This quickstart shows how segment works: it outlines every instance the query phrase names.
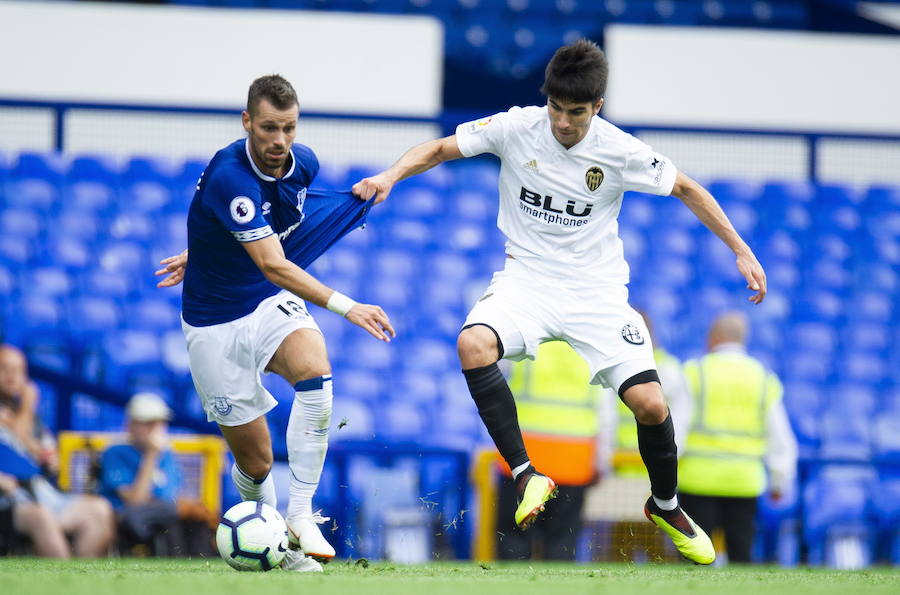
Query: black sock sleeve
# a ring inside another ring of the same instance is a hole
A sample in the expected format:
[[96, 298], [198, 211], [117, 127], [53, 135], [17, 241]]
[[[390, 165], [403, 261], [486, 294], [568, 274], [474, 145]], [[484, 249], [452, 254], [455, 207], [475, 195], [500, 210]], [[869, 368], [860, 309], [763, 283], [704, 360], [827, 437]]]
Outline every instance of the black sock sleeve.
[[639, 451], [649, 474], [652, 494], [658, 498], [667, 500], [674, 497], [677, 489], [677, 450], [674, 438], [674, 428], [670, 413], [660, 425], [645, 425], [637, 422], [637, 428]]
[[483, 367], [463, 370], [469, 389], [482, 420], [500, 453], [512, 469], [526, 462], [528, 459], [517, 417], [517, 411], [513, 395], [497, 364], [496, 363]]

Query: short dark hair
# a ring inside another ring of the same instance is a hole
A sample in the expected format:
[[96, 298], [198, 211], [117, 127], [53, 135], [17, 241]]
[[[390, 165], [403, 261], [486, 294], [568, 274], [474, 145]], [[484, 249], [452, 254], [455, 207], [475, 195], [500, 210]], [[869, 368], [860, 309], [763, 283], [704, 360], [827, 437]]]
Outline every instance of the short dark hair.
[[257, 106], [262, 99], [268, 100], [276, 109], [285, 110], [299, 104], [296, 93], [290, 82], [278, 74], [272, 74], [257, 78], [251, 85], [249, 89], [247, 103], [247, 111], [251, 116], [255, 114]]
[[608, 62], [603, 51], [593, 42], [586, 39], [580, 39], [574, 43], [558, 49], [548, 64], [545, 71], [545, 80], [540, 92], [546, 96], [561, 100], [580, 103], [596, 101], [604, 96], [606, 90], [608, 75]]

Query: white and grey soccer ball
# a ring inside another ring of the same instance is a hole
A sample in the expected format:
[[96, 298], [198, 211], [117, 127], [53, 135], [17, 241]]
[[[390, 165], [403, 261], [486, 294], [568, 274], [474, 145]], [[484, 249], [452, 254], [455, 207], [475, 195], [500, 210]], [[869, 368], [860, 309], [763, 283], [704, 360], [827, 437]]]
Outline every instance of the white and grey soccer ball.
[[216, 532], [216, 541], [218, 550], [221, 556], [230, 566], [241, 571], [267, 571], [279, 565], [285, 556], [288, 546], [287, 525], [278, 511], [266, 504], [254, 501], [244, 501], [230, 508], [221, 519]]

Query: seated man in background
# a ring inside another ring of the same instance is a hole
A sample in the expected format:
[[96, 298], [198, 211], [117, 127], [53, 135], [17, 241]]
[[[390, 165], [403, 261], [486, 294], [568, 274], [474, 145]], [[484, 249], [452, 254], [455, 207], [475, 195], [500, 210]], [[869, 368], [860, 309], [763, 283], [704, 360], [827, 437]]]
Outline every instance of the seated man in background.
[[[35, 554], [42, 556], [66, 558], [72, 555], [79, 557], [96, 557], [105, 556], [115, 536], [112, 510], [108, 502], [99, 497], [63, 493], [58, 490], [42, 475], [37, 463], [28, 453], [24, 445], [11, 430], [13, 417], [8, 407], [0, 407], [0, 500], [6, 499], [12, 511], [9, 520], [13, 531], [31, 539]], [[73, 543], [71, 547], [65, 537], [70, 537]]]
[[174, 455], [167, 447], [167, 429], [171, 411], [160, 397], [151, 393], [138, 393], [132, 397], [126, 408], [128, 443], [111, 446], [102, 454], [99, 486], [101, 494], [110, 500], [117, 511], [126, 545], [142, 543], [149, 544], [159, 535], [164, 537], [168, 556], [212, 553], [210, 525], [216, 520], [200, 502], [180, 499], [178, 493], [182, 483], [181, 473]]

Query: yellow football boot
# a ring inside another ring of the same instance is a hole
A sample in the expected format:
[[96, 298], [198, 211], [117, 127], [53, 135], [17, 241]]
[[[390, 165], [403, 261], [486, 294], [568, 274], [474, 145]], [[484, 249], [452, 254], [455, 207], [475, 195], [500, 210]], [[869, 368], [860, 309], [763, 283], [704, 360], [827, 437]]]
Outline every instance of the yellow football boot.
[[659, 508], [651, 496], [647, 501], [644, 508], [645, 516], [669, 536], [682, 556], [696, 564], [709, 565], [715, 561], [715, 550], [709, 537], [679, 506], [671, 511], [665, 511]]
[[519, 503], [515, 513], [515, 520], [520, 529], [525, 530], [533, 524], [539, 513], [544, 510], [546, 502], [557, 495], [557, 487], [554, 481], [548, 477], [537, 472], [532, 467], [525, 471], [517, 478], [516, 487]]

